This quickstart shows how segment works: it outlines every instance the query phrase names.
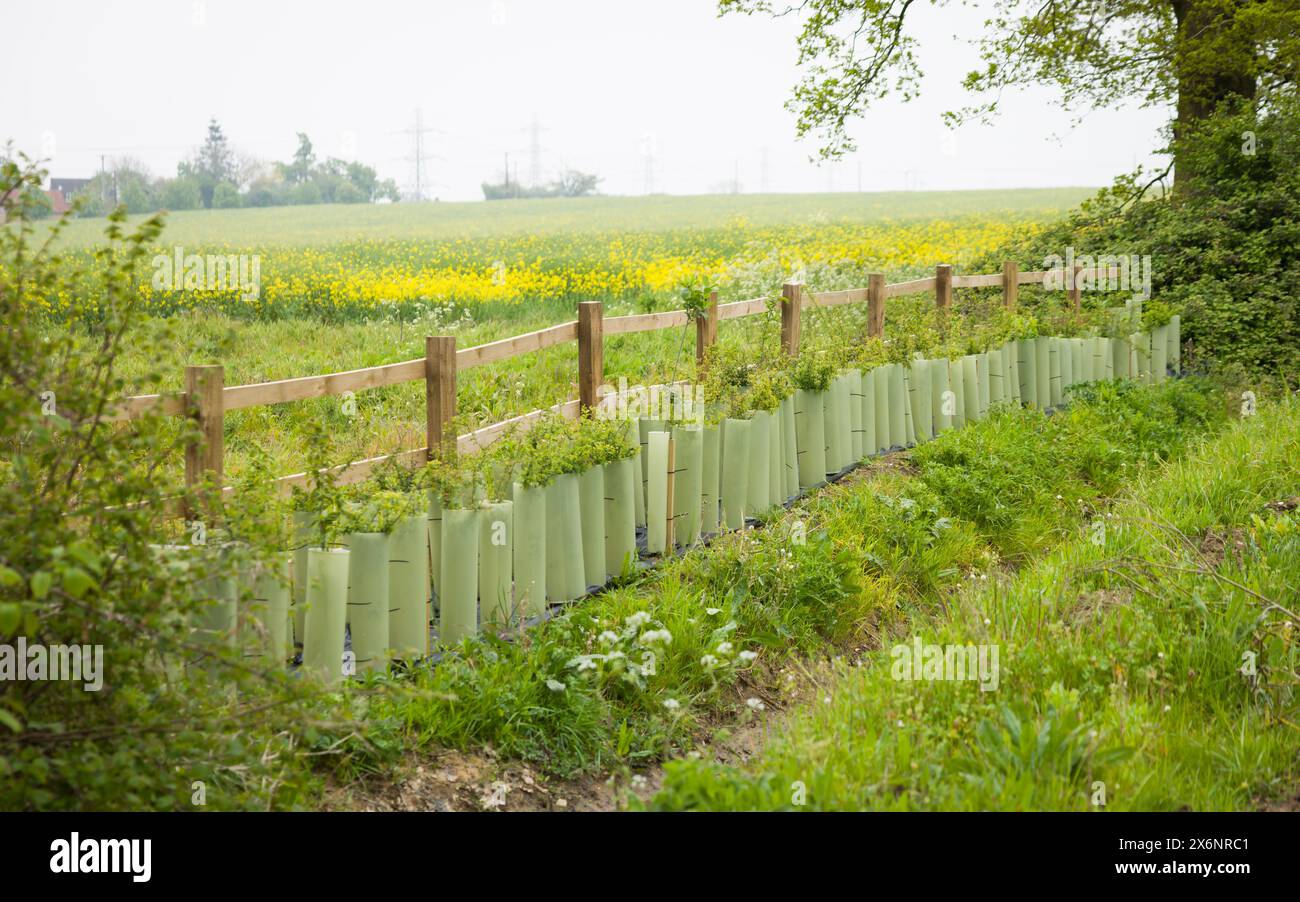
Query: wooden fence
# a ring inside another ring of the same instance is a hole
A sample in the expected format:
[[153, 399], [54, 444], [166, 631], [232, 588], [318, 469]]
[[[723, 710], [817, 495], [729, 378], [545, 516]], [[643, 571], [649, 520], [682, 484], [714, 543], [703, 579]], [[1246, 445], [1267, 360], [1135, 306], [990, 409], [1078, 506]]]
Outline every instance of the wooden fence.
[[[182, 393], [145, 395], [128, 398], [109, 419], [116, 421], [134, 420], [150, 412], [193, 418], [201, 437], [185, 447], [185, 478], [187, 486], [224, 485], [224, 416], [229, 411], [341, 394], [423, 380], [426, 387], [426, 446], [332, 467], [341, 485], [363, 481], [378, 466], [391, 460], [403, 466], [418, 467], [444, 446], [444, 432], [456, 412], [456, 373], [572, 341], [579, 345], [579, 398], [508, 419], [456, 437], [455, 447], [462, 452], [486, 448], [511, 429], [524, 429], [550, 410], [571, 418], [598, 403], [603, 376], [603, 337], [686, 326], [691, 321], [685, 309], [605, 318], [601, 302], [579, 302], [578, 319], [470, 348], [457, 349], [455, 336], [427, 336], [424, 357], [362, 369], [255, 384], [226, 386], [223, 365], [186, 366]], [[934, 276], [887, 285], [881, 272], [869, 274], [867, 287], [814, 294], [796, 281], [783, 285], [780, 338], [787, 354], [798, 354], [801, 312], [805, 307], [829, 307], [866, 302], [869, 306], [869, 335], [883, 336], [887, 298], [933, 292], [938, 309], [951, 308], [954, 288], [1001, 288], [1005, 307], [1015, 309], [1020, 284], [1041, 284], [1053, 271], [1021, 272], [1016, 263], [1007, 261], [1000, 274], [954, 275], [951, 265], [938, 265]], [[709, 299], [706, 315], [696, 320], [696, 360], [699, 367], [708, 348], [717, 341], [719, 322], [763, 312], [768, 306], [765, 298], [719, 304], [715, 292]], [[1079, 266], [1065, 275], [1071, 307], [1080, 309]], [[275, 478], [278, 490], [285, 493], [308, 482], [308, 472]], [[1113, 280], [1120, 272], [1118, 267], [1085, 271], [1095, 279]], [[223, 495], [234, 490], [225, 485]]]

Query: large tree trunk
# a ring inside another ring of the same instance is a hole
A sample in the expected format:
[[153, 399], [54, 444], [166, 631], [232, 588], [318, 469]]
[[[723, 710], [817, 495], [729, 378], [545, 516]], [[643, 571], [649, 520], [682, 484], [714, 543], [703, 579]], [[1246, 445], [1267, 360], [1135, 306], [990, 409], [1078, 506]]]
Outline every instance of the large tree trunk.
[[1199, 126], [1227, 99], [1253, 100], [1256, 94], [1256, 80], [1250, 70], [1254, 49], [1248, 36], [1234, 23], [1236, 12], [1253, 0], [1239, 0], [1226, 4], [1218, 0], [1174, 0], [1173, 7], [1178, 27], [1175, 66], [1178, 82], [1176, 118], [1173, 127], [1174, 149], [1174, 188], [1177, 193], [1185, 192], [1195, 175], [1185, 150], [1186, 142], [1194, 138]]

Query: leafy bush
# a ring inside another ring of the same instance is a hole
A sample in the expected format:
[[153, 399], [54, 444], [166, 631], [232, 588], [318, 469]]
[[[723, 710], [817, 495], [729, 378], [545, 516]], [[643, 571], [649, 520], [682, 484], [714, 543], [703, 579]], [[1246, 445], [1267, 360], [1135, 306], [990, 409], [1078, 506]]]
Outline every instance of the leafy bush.
[[1152, 297], [1182, 315], [1182, 335], [1198, 352], [1222, 364], [1237, 364], [1254, 373], [1291, 375], [1300, 370], [1300, 295], [1293, 289], [1300, 266], [1300, 101], [1293, 97], [1264, 112], [1223, 110], [1186, 147], [1194, 178], [1186, 191], [1156, 199], [1141, 199], [1137, 176], [1124, 177], [1064, 221], [1026, 235], [1014, 244], [985, 256], [975, 264], [976, 271], [992, 271], [1002, 259], [1018, 259], [1023, 268], [1041, 269], [1046, 256], [1074, 247], [1076, 254], [1135, 254], [1152, 256]]

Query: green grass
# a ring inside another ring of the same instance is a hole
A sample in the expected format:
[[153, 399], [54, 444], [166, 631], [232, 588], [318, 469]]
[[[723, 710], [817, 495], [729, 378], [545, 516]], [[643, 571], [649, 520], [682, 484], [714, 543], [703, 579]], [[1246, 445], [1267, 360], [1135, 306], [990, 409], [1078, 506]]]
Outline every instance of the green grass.
[[[1300, 516], [1267, 509], [1267, 503], [1294, 496], [1300, 480], [1300, 405], [1286, 398], [1166, 463], [1125, 476], [1121, 499], [1095, 520], [1080, 523], [1058, 548], [1012, 577], [978, 580], [940, 608], [919, 605], [858, 668], [839, 667], [830, 679], [826, 700], [796, 713], [749, 766], [741, 768], [687, 760], [672, 763], [654, 807], [665, 809], [795, 809], [795, 783], [806, 788], [805, 806], [814, 809], [1089, 809], [1105, 795], [1105, 807], [1116, 810], [1247, 809], [1295, 791], [1300, 736], [1296, 718], [1296, 590], [1300, 583]], [[966, 681], [895, 681], [887, 648], [916, 636], [933, 643], [997, 645], [1001, 654], [1000, 686], [989, 693]], [[1150, 424], [1167, 432], [1147, 449], [1169, 451], [1172, 423], [1157, 417]], [[1256, 655], [1256, 677], [1240, 673], [1247, 651]]]

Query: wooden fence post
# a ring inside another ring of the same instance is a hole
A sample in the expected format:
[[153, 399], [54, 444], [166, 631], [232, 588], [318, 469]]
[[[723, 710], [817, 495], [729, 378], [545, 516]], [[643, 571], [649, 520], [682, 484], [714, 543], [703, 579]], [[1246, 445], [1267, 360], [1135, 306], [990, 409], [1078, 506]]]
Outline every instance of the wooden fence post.
[[[193, 419], [201, 434], [200, 439], [187, 444], [185, 450], [185, 482], [187, 489], [193, 489], [205, 480], [210, 480], [213, 488], [205, 506], [208, 514], [215, 517], [223, 486], [224, 426], [224, 367], [220, 365], [186, 366], [184, 377], [185, 399], [188, 415]], [[191, 508], [186, 515], [193, 518], [200, 513]]]
[[603, 304], [598, 301], [579, 302], [577, 333], [579, 364], [579, 400], [581, 409], [594, 409], [599, 401], [599, 391], [603, 378]]
[[939, 264], [936, 268], [936, 306], [941, 310], [948, 310], [952, 304], [952, 266], [947, 264]]
[[701, 380], [704, 374], [706, 354], [709, 348], [716, 343], [718, 330], [718, 296], [716, 291], [710, 293], [705, 314], [702, 318], [696, 320], [696, 350], [697, 380]]
[[1081, 290], [1079, 284], [1079, 273], [1083, 270], [1081, 266], [1076, 264], [1069, 276], [1070, 280], [1069, 285], [1069, 298], [1072, 309], [1075, 313], [1079, 313], [1081, 309]]
[[881, 273], [869, 273], [868, 278], [868, 310], [869, 314], [868, 329], [869, 336], [878, 337], [883, 337], [883, 332], [885, 317], [885, 275]]
[[798, 354], [800, 335], [800, 318], [803, 289], [803, 282], [788, 282], [783, 285], [783, 294], [781, 330], [782, 347], [789, 356], [794, 356]]
[[1003, 285], [1003, 302], [1006, 310], [1012, 311], [1016, 309], [1018, 297], [1018, 285], [1019, 267], [1017, 262], [1004, 260], [1002, 277]]
[[443, 451], [444, 442], [451, 439], [451, 451], [455, 450], [455, 436], [446, 436], [446, 428], [456, 414], [456, 340], [454, 336], [426, 336], [425, 378], [426, 384], [426, 403], [427, 455], [430, 460]]

